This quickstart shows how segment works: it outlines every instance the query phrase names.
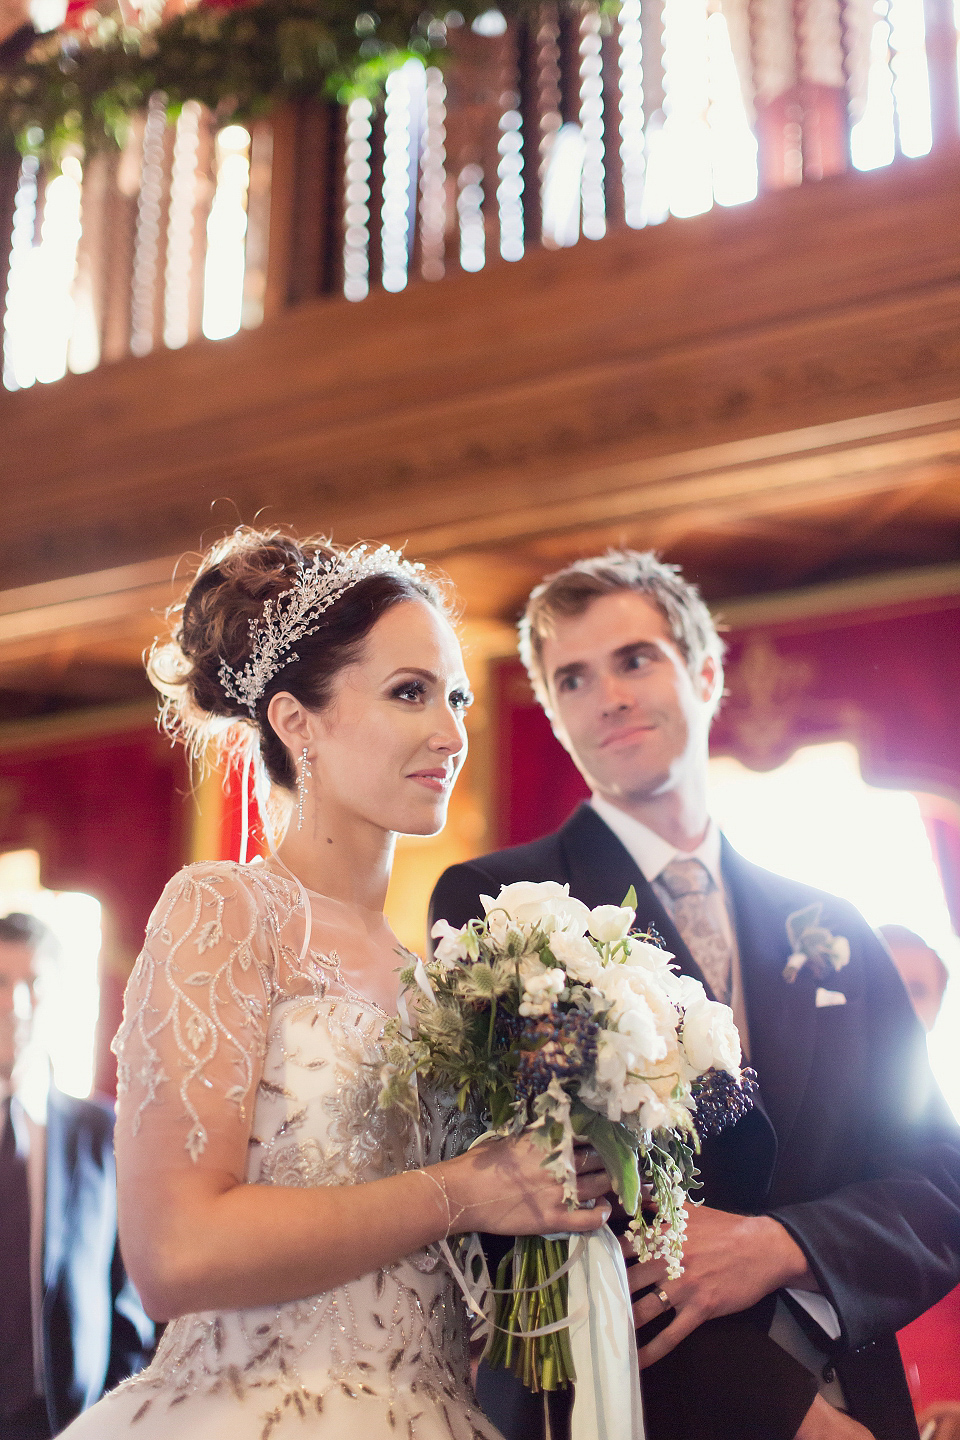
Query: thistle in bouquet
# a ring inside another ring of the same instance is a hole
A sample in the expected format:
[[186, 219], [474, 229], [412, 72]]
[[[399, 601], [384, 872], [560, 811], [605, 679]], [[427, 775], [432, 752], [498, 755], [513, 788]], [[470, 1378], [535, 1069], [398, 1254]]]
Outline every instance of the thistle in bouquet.
[[[459, 1105], [483, 1115], [489, 1135], [530, 1132], [543, 1147], [545, 1168], [562, 1185], [568, 1206], [576, 1206], [575, 1140], [581, 1136], [597, 1149], [630, 1222], [629, 1233], [640, 1259], [665, 1258], [670, 1276], [680, 1275], [687, 1196], [696, 1183], [698, 1128], [716, 1131], [750, 1108], [752, 1073], [740, 1071], [740, 1042], [729, 1009], [708, 999], [700, 983], [680, 973], [655, 935], [633, 931], [636, 897], [631, 889], [622, 906], [587, 907], [556, 882], [518, 882], [482, 899], [486, 915], [457, 929], [440, 920], [434, 928], [435, 958], [411, 965], [401, 974], [410, 1002], [411, 1026], [390, 1022], [380, 1104], [416, 1110], [416, 1079], [456, 1093]], [[575, 1379], [566, 1324], [568, 1239], [535, 1236], [518, 1238], [495, 1277], [487, 1364], [507, 1366], [534, 1392], [562, 1387]]]

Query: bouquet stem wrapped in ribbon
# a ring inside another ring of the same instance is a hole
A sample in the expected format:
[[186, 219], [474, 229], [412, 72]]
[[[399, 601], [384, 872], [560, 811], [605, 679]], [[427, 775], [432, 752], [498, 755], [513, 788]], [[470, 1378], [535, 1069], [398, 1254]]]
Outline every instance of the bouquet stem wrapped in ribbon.
[[[630, 1222], [629, 1233], [640, 1259], [666, 1258], [669, 1276], [680, 1275], [687, 1195], [695, 1185], [699, 1133], [714, 1131], [739, 1118], [752, 1105], [753, 1072], [740, 1072], [740, 1041], [729, 1008], [708, 999], [700, 982], [676, 972], [671, 956], [652, 935], [633, 933], [635, 896], [631, 890], [623, 906], [587, 907], [556, 882], [522, 882], [504, 887], [496, 899], [484, 895], [485, 918], [455, 929], [442, 920], [434, 927], [435, 956], [402, 972], [413, 1023], [390, 1022], [380, 1100], [381, 1106], [401, 1105], [416, 1113], [416, 1077], [457, 1095], [458, 1103], [485, 1117], [488, 1135], [510, 1135], [526, 1130], [542, 1143], [545, 1169], [562, 1185], [568, 1205], [576, 1206], [575, 1138], [585, 1137], [599, 1153]], [[573, 1316], [568, 1308], [580, 1249], [571, 1257], [567, 1237], [519, 1237], [493, 1280], [493, 1313], [488, 1327], [487, 1364], [511, 1369], [531, 1391], [554, 1390], [577, 1379], [571, 1330], [580, 1331], [591, 1294]], [[625, 1321], [632, 1328], [627, 1290], [621, 1285]], [[608, 1235], [609, 1247], [623, 1272], [619, 1249]]]

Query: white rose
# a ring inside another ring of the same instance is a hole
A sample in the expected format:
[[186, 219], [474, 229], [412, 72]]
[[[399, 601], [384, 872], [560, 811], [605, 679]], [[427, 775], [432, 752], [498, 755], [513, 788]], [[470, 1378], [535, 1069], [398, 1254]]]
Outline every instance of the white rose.
[[446, 919], [438, 919], [431, 931], [431, 937], [438, 942], [434, 950], [435, 959], [447, 969], [451, 969], [457, 962], [466, 960], [468, 953], [464, 937], [465, 926], [462, 930], [455, 930]]
[[651, 942], [632, 936], [628, 942], [625, 964], [642, 967], [660, 973], [670, 969], [670, 963], [674, 958], [672, 953]]
[[550, 949], [554, 957], [564, 968], [571, 980], [584, 984], [591, 984], [602, 968], [601, 963], [594, 948], [585, 937], [574, 935], [562, 930], [556, 930], [550, 937]]
[[634, 922], [636, 913], [633, 908], [603, 905], [594, 908], [590, 913], [588, 927], [591, 935], [601, 943], [614, 943], [625, 938]]
[[506, 929], [505, 919], [520, 927], [531, 929], [539, 924], [548, 934], [558, 928], [573, 934], [583, 935], [587, 928], [589, 910], [583, 903], [569, 895], [569, 886], [550, 881], [537, 883], [520, 881], [503, 887], [496, 899], [486, 895], [480, 897], [491, 926]]
[[567, 895], [552, 902], [551, 909], [555, 918], [556, 928], [572, 936], [581, 937], [585, 935], [589, 926], [590, 916], [589, 908], [577, 898]]
[[667, 1052], [667, 1040], [657, 1023], [657, 1018], [647, 1001], [642, 996], [630, 995], [626, 1002], [616, 1006], [616, 1032], [630, 1040], [636, 1062], [642, 1064], [644, 1069], [663, 1060]]
[[688, 1009], [683, 1019], [682, 1040], [686, 1055], [695, 1073], [700, 1074], [712, 1068], [724, 1070], [736, 1077], [740, 1075], [741, 1044], [730, 1007], [706, 999]]
[[689, 1010], [707, 1001], [706, 991], [702, 983], [691, 976], [682, 973], [675, 976], [679, 1003], [685, 1011]]

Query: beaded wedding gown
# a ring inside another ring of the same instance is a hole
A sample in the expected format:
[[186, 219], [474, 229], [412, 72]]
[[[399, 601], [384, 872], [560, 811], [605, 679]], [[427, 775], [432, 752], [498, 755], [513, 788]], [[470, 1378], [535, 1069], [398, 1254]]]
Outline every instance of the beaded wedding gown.
[[[385, 1013], [347, 984], [350, 950], [358, 941], [345, 906], [311, 893], [306, 907], [298, 884], [262, 866], [224, 863], [189, 866], [170, 882], [151, 918], [143, 951], [128, 986], [124, 1021], [115, 1043], [119, 1064], [119, 1129], [132, 1130], [155, 1164], [230, 1168], [223, 1130], [232, 1130], [235, 1158], [238, 1119], [249, 1124], [246, 1181], [279, 1186], [347, 1186], [384, 1177], [461, 1151], [472, 1137], [456, 1107], [422, 1096], [420, 1129], [400, 1111], [377, 1107]], [[66, 1433], [71, 1439], [221, 1440], [498, 1440], [498, 1433], [477, 1409], [469, 1378], [464, 1305], [448, 1268], [430, 1251], [421, 1251], [324, 1294], [250, 1309], [184, 1315], [167, 1326], [153, 1364], [78, 1418]], [[310, 910], [310, 940], [305, 945], [306, 909]]]

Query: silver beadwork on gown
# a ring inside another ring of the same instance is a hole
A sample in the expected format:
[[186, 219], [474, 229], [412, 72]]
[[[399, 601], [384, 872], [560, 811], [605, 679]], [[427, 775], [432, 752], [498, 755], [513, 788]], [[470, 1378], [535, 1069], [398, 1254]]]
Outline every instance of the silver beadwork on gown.
[[[349, 934], [339, 933], [336, 902], [311, 896], [312, 942], [300, 960], [305, 914], [299, 887], [261, 865], [190, 865], [170, 882], [150, 921], [145, 945], [128, 987], [124, 1021], [115, 1043], [119, 1064], [118, 1128], [174, 1165], [218, 1164], [219, 1118], [226, 1112], [249, 1123], [246, 1181], [279, 1186], [346, 1186], [382, 1178], [462, 1151], [475, 1134], [468, 1119], [440, 1096], [422, 1095], [420, 1131], [404, 1113], [377, 1107], [385, 1013], [350, 987], [344, 975]], [[289, 1437], [362, 1437], [371, 1440], [498, 1440], [498, 1433], [477, 1409], [469, 1379], [466, 1312], [447, 1266], [427, 1249], [323, 1294], [271, 1306], [181, 1316], [167, 1327], [153, 1363], [79, 1418], [66, 1433], [74, 1440], [128, 1436], [145, 1440], [271, 1440]]]

